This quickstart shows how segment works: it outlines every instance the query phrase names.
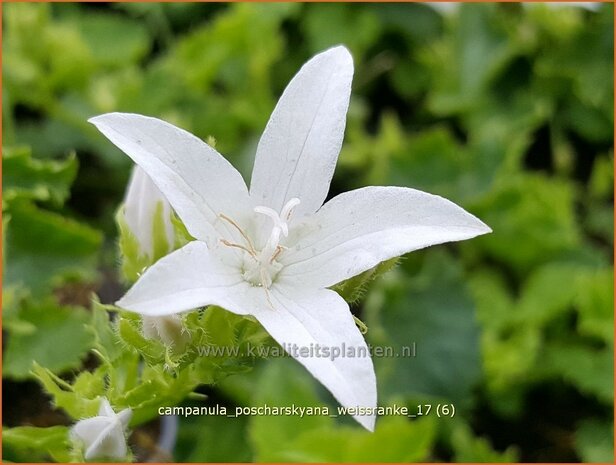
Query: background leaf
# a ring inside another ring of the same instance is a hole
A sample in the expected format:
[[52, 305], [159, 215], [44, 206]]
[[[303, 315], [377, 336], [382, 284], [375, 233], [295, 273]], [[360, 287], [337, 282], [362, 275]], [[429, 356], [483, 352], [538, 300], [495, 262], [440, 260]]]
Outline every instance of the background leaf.
[[18, 312], [18, 317], [22, 322], [31, 324], [30, 331], [14, 332], [8, 340], [5, 351], [4, 375], [16, 378], [23, 378], [28, 376], [34, 362], [44, 366], [57, 373], [61, 373], [70, 368], [76, 368], [80, 366], [83, 359], [91, 347], [93, 340], [92, 335], [86, 331], [85, 325], [89, 320], [88, 312], [79, 307], [61, 306], [50, 299], [36, 303], [29, 301], [24, 302]]
[[6, 252], [9, 265], [4, 276], [4, 285], [21, 284], [27, 285], [36, 295], [54, 287], [71, 277], [94, 278], [92, 267], [95, 261], [103, 237], [98, 232], [90, 227], [48, 211], [40, 209], [29, 203], [21, 203], [17, 205], [12, 205], [10, 209], [11, 220], [6, 235]]

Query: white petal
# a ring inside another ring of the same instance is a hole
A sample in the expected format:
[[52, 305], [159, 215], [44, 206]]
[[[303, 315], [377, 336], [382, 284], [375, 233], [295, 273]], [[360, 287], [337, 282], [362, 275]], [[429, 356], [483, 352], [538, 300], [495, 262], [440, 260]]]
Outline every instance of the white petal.
[[93, 443], [89, 444], [83, 457], [88, 461], [100, 458], [121, 459], [125, 459], [128, 451], [122, 423], [116, 421], [108, 425], [100, 434]]
[[117, 415], [121, 422], [124, 428], [127, 428], [132, 417], [132, 411], [130, 408], [126, 408], [118, 413]]
[[194, 241], [164, 257], [146, 271], [124, 297], [116, 303], [119, 307], [145, 315], [156, 316], [173, 314], [212, 304], [226, 307], [228, 295], [243, 292], [243, 287], [250, 287], [240, 276], [239, 268], [232, 267], [225, 264], [200, 241]]
[[[314, 291], [308, 291], [286, 287], [274, 286], [270, 291], [270, 298], [273, 308], [266, 304], [252, 313], [273, 338], [331, 392], [341, 405], [348, 408], [365, 407], [372, 408], [376, 407], [376, 381], [372, 361], [365, 342], [356, 325], [345, 301], [335, 292], [323, 289]], [[371, 432], [374, 428], [375, 416], [371, 415], [356, 415], [355, 419]], [[347, 356], [334, 357], [334, 351], [338, 350]], [[308, 351], [312, 348], [313, 352], [302, 355], [301, 349]], [[354, 350], [355, 356], [350, 356], [350, 350]], [[290, 350], [295, 345], [298, 351]]]
[[168, 201], [141, 167], [135, 165], [128, 186], [124, 205], [124, 217], [131, 232], [137, 239], [142, 252], [152, 257], [154, 253], [153, 239], [154, 235], [154, 222], [157, 209], [161, 205], [166, 238], [168, 243], [168, 251], [172, 250], [174, 241], [174, 229], [171, 219], [171, 207]]
[[166, 197], [189, 231], [196, 238], [204, 240], [212, 239], [217, 236], [215, 228], [229, 229], [229, 225], [217, 219], [220, 212], [236, 219], [249, 203], [246, 186], [239, 172], [215, 150], [193, 135], [162, 120], [134, 114], [118, 113], [111, 113], [94, 117], [89, 120], [112, 142], [129, 156], [144, 170]]
[[106, 430], [113, 420], [105, 416], [98, 416], [80, 420], [71, 428], [71, 436], [76, 437], [84, 443], [88, 447], [98, 439], [102, 432]]
[[278, 213], [289, 199], [296, 197], [302, 201], [296, 209], [294, 216], [315, 212], [322, 204], [326, 197], [342, 142], [350, 94], [353, 71], [352, 57], [346, 48], [338, 46], [317, 55], [305, 64], [287, 86], [271, 116], [259, 143], [252, 175], [250, 194], [256, 204], [268, 206]]
[[104, 416], [112, 418], [114, 418], [116, 415], [109, 402], [106, 397], [102, 397], [100, 402], [99, 411], [99, 416]]
[[301, 236], [289, 237], [289, 243], [296, 243], [279, 259], [285, 265], [277, 279], [287, 282], [301, 281], [304, 285], [320, 287], [331, 286], [371, 268], [383, 261], [415, 250], [442, 243], [463, 240], [491, 232], [490, 228], [460, 207], [441, 197], [408, 188], [394, 187], [367, 187], [339, 195], [323, 206], [304, 226], [296, 229]]

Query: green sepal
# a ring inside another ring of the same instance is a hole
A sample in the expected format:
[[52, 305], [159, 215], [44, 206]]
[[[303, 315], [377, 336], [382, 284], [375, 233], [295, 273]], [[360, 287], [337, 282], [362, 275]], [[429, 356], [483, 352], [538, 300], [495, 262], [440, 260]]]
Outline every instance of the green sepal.
[[32, 372], [33, 376], [40, 382], [46, 392], [52, 396], [52, 402], [55, 407], [63, 409], [72, 419], [76, 421], [80, 419], [95, 416], [99, 410], [100, 398], [89, 399], [76, 392], [74, 386], [61, 379], [49, 370], [41, 366], [34, 362]]
[[159, 341], [145, 338], [141, 332], [140, 323], [131, 318], [119, 317], [117, 324], [117, 330], [119, 338], [128, 346], [139, 353], [149, 365], [153, 365], [164, 362], [166, 349], [163, 344]]
[[188, 231], [184, 223], [175, 215], [175, 214], [171, 214], [171, 221], [174, 228], [174, 249], [178, 249], [185, 245], [189, 242], [196, 240]]
[[152, 262], [148, 255], [142, 252], [138, 239], [130, 230], [124, 217], [125, 207], [123, 204], [118, 210], [115, 217], [119, 232], [119, 238], [118, 243], [121, 260], [121, 272], [125, 280], [131, 283], [136, 282], [139, 277]]
[[349, 304], [353, 304], [359, 302], [366, 293], [369, 283], [393, 268], [398, 264], [400, 257], [396, 257], [382, 262], [372, 268], [342, 282], [330, 288], [342, 296]]
[[[174, 216], [172, 213], [169, 218], [165, 218], [163, 201], [159, 201], [156, 205], [152, 219], [151, 229], [153, 249], [153, 255], [149, 255], [149, 251], [144, 251], [136, 235], [130, 229], [125, 218], [125, 205], [123, 204], [118, 210], [115, 217], [119, 232], [119, 240], [118, 242], [121, 260], [121, 269], [124, 279], [130, 283], [136, 282], [143, 272], [150, 266], [176, 248], [176, 241], [168, 237], [165, 225], [166, 221], [173, 221]], [[177, 221], [172, 223], [175, 229], [180, 229], [176, 225]]]
[[163, 201], [158, 201], [155, 208], [152, 220], [153, 252], [152, 263], [154, 263], [175, 249], [172, 238], [168, 237], [165, 225], [165, 223], [170, 221], [174, 214], [170, 214], [168, 218], [165, 218], [165, 214]]

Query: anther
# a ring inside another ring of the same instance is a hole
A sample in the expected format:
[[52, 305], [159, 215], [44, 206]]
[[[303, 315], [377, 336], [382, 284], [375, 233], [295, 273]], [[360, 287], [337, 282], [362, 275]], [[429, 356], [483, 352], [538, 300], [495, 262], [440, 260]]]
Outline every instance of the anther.
[[269, 264], [273, 263], [278, 256], [285, 250], [287, 249], [286, 247], [278, 245], [275, 252], [270, 259]]

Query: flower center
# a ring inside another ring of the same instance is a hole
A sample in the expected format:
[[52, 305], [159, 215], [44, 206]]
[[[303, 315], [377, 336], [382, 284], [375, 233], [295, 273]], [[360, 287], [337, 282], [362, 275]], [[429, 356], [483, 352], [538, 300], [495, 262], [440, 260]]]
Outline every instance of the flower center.
[[236, 244], [225, 240], [220, 240], [226, 246], [238, 248], [244, 251], [243, 257], [242, 274], [244, 279], [252, 285], [269, 289], [276, 276], [283, 266], [276, 260], [286, 248], [280, 244], [281, 239], [288, 236], [289, 232], [288, 222], [291, 217], [293, 210], [301, 201], [297, 198], [291, 198], [283, 207], [280, 213], [266, 206], [258, 206], [254, 208], [255, 212], [269, 217], [272, 222], [272, 226], [269, 237], [260, 251], [256, 250], [248, 235], [231, 219], [222, 214], [219, 216], [232, 224], [240, 233], [247, 245]]

